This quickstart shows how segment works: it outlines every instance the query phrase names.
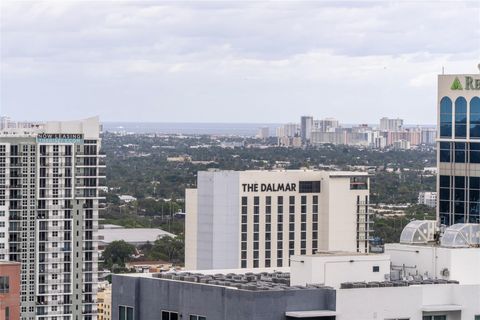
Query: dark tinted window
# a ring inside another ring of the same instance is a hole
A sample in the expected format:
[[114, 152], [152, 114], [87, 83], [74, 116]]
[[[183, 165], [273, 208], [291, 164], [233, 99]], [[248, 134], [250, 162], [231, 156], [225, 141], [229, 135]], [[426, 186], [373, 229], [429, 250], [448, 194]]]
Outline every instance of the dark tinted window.
[[302, 193], [320, 193], [320, 181], [300, 181], [299, 184], [299, 192]]

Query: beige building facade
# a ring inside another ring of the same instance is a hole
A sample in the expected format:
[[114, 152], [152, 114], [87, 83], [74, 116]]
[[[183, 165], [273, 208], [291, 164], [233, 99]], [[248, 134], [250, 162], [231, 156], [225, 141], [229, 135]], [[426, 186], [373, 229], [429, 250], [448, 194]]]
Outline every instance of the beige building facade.
[[370, 229], [369, 206], [369, 178], [366, 173], [354, 172], [332, 172], [308, 170], [277, 170], [273, 171], [220, 171], [198, 172], [197, 189], [186, 189], [186, 269], [264, 268], [289, 266], [290, 256], [310, 254], [320, 251], [332, 250], [368, 252], [368, 241]]

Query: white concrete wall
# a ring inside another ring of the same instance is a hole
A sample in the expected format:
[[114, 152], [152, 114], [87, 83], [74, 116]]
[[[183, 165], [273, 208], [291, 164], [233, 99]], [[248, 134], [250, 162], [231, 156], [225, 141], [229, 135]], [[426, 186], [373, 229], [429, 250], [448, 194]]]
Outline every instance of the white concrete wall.
[[401, 318], [413, 320], [422, 320], [421, 306], [422, 294], [420, 287], [392, 287], [390, 288], [371, 288], [349, 289], [343, 289], [337, 290], [336, 297], [336, 309], [337, 313], [336, 320], [369, 320], [376, 319], [380, 320]]
[[100, 125], [98, 116], [93, 117], [81, 120], [73, 121], [53, 121], [45, 123], [45, 133], [83, 133], [85, 139], [98, 139], [100, 131]]
[[[425, 275], [427, 272], [431, 277], [450, 280], [456, 280], [463, 284], [480, 284], [480, 248], [446, 248], [435, 246], [405, 245], [404, 244], [385, 244], [385, 253], [391, 255], [392, 265], [397, 266], [405, 265], [407, 274], [416, 274]], [[449, 273], [448, 277], [442, 275], [443, 269], [448, 269]]]
[[[328, 227], [330, 231], [328, 238], [328, 250], [333, 251], [337, 250], [342, 251], [356, 251], [357, 223], [357, 197], [360, 196], [360, 201], [365, 203], [365, 197], [369, 195], [369, 190], [350, 190], [350, 177], [333, 177], [328, 180], [328, 211], [329, 215], [328, 220]], [[359, 226], [363, 228], [365, 226]]]
[[197, 263], [195, 267], [201, 269], [221, 269], [239, 267], [239, 212], [240, 208], [238, 195], [239, 193], [238, 172], [230, 171], [223, 171], [221, 172], [198, 172], [198, 178], [197, 201], [197, 255], [196, 257]]
[[[322, 284], [336, 288], [339, 288], [341, 283], [348, 282], [358, 282], [385, 281], [385, 275], [390, 275], [390, 257], [387, 255], [361, 255], [341, 256], [334, 254], [330, 255], [293, 256], [291, 259], [291, 285]], [[373, 266], [379, 266], [379, 272], [373, 272]]]
[[240, 238], [240, 210], [239, 185], [239, 177], [238, 172], [225, 172], [214, 174], [214, 184], [213, 188], [214, 204], [213, 211], [214, 209], [212, 248], [213, 253], [212, 260], [212, 269], [219, 269], [240, 266], [240, 246], [239, 242]]
[[185, 268], [188, 269], [193, 270], [197, 269], [197, 214], [197, 189], [186, 189], [185, 194], [185, 202], [186, 206], [185, 210], [186, 214], [185, 221]]
[[443, 253], [444, 252], [450, 252], [450, 260], [451, 264], [449, 269], [450, 271], [450, 278], [458, 281], [462, 284], [480, 284], [480, 248], [460, 248], [456, 249], [440, 248], [439, 252]]
[[212, 246], [213, 238], [214, 203], [213, 186], [214, 180], [212, 175], [208, 172], [199, 172], [197, 180], [197, 206], [197, 262], [196, 267], [202, 269], [212, 269], [213, 248]]
[[[337, 315], [336, 320], [352, 320], [392, 319], [403, 318], [413, 320], [422, 320], [423, 315], [439, 314], [443, 314], [447, 315], [447, 320], [473, 320], [475, 315], [480, 315], [480, 286], [476, 285], [457, 285], [448, 284], [444, 285], [423, 285], [404, 287], [376, 288], [343, 289], [337, 290]], [[434, 306], [438, 308], [446, 310], [446, 305], [460, 305], [461, 311], [448, 312], [446, 311], [430, 312], [424, 312], [425, 308]]]

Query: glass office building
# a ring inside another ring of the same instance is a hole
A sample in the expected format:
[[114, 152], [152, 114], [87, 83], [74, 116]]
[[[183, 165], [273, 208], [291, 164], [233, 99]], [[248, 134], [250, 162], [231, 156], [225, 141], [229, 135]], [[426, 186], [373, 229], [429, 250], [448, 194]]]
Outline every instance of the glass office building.
[[438, 116], [437, 123], [438, 128], [437, 139], [437, 160], [439, 172], [437, 180], [438, 203], [437, 212], [441, 224], [450, 225], [458, 223], [480, 223], [480, 75], [440, 75], [438, 81], [438, 101], [437, 112]]

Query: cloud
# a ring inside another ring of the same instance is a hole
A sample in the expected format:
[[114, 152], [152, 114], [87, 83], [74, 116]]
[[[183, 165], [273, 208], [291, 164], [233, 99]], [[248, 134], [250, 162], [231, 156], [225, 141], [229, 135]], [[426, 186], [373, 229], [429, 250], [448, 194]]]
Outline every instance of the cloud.
[[[55, 117], [70, 116], [73, 107], [76, 115], [96, 113], [109, 120], [136, 120], [182, 121], [188, 118], [192, 121], [256, 121], [267, 122], [294, 121], [302, 112], [319, 116], [336, 116], [346, 122], [370, 122], [386, 114], [402, 116], [411, 121], [434, 122], [435, 76], [444, 65], [450, 72], [474, 72], [480, 56], [480, 1], [353, 2], [146, 2], [81, 1], [24, 3], [6, 1], [0, 5], [1, 82], [0, 111], [19, 117]], [[352, 110], [364, 110], [357, 116]], [[131, 114], [132, 107], [139, 112]]]

